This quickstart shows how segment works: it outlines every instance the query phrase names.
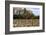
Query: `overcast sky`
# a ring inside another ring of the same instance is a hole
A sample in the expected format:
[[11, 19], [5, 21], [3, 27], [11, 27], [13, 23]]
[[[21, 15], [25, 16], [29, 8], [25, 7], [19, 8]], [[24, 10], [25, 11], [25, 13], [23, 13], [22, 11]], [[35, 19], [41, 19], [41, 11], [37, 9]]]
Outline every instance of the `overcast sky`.
[[33, 8], [29, 9], [31, 10], [33, 14], [37, 16], [40, 15], [40, 8]]

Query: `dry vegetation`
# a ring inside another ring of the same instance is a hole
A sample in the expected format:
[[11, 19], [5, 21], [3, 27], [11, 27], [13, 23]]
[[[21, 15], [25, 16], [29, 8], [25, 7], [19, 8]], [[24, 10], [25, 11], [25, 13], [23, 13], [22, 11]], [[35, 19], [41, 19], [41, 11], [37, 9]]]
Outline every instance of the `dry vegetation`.
[[13, 27], [26, 27], [35, 26], [39, 26], [39, 19], [14, 19], [13, 22], [13, 24], [14, 22]]

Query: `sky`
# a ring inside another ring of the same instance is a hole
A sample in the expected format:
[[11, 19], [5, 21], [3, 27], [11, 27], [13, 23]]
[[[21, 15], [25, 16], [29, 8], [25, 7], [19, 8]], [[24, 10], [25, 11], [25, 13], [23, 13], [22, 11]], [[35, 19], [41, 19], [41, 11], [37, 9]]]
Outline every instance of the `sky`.
[[36, 16], [40, 15], [40, 8], [31, 8], [32, 13]]

